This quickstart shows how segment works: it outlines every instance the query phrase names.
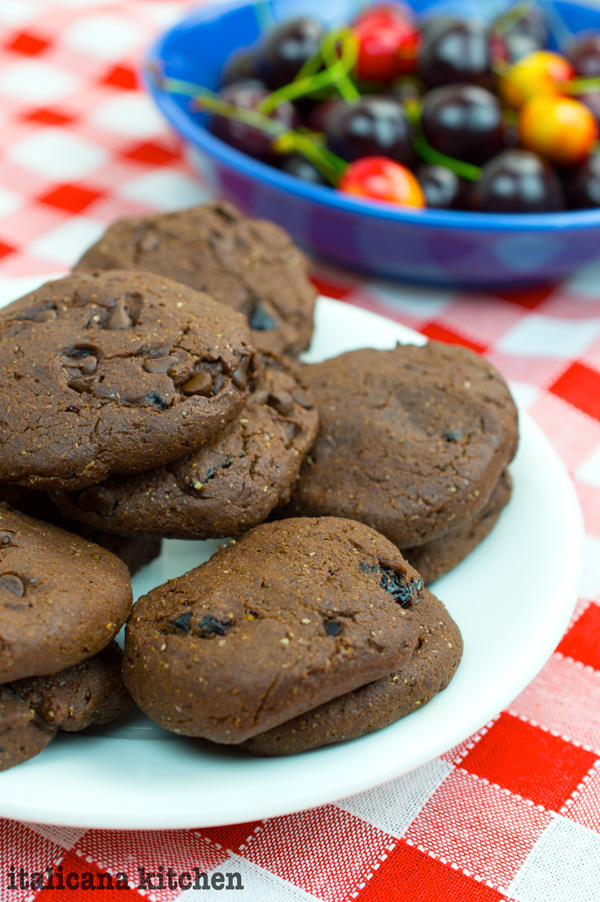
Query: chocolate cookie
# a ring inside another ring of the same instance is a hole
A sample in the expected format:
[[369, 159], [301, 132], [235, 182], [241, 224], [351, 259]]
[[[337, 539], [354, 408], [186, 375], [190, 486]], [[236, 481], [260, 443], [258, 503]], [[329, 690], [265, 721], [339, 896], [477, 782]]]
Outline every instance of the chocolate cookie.
[[29, 516], [55, 525], [69, 532], [75, 533], [117, 555], [127, 566], [131, 576], [160, 555], [162, 543], [161, 538], [146, 536], [118, 536], [75, 521], [63, 515], [45, 492], [30, 489], [14, 484], [0, 485], [0, 502], [6, 502], [11, 507]]
[[99, 654], [50, 676], [29, 678], [0, 687], [0, 772], [37, 755], [60, 730], [70, 732], [79, 731], [89, 726], [97, 726], [110, 722], [131, 707], [132, 701], [122, 682], [121, 673], [121, 653], [114, 641]]
[[237, 534], [263, 522], [277, 504], [288, 501], [291, 487], [298, 478], [302, 461], [317, 433], [318, 415], [308, 394], [283, 359], [269, 355], [250, 381], [250, 395], [238, 418], [229, 423], [220, 433], [186, 458], [134, 477], [115, 477], [99, 485], [70, 494], [55, 494], [56, 501], [69, 517], [84, 521], [95, 528], [128, 535], [147, 534], [176, 538], [217, 538]]
[[435, 539], [472, 520], [486, 505], [503, 471], [515, 453], [518, 439], [518, 413], [504, 380], [489, 362], [463, 347], [431, 342], [424, 346], [403, 345], [391, 350], [359, 350], [304, 368], [303, 375], [315, 399], [320, 417], [319, 432], [283, 516], [339, 516], [360, 520], [378, 530], [400, 548], [415, 546]]
[[473, 551], [491, 531], [498, 519], [502, 510], [511, 498], [512, 484], [508, 471], [504, 471], [486, 506], [473, 520], [440, 538], [412, 548], [402, 549], [402, 554], [420, 573], [426, 585], [444, 575], [455, 567]]
[[253, 331], [253, 345], [264, 349], [295, 355], [309, 346], [313, 331], [313, 317], [316, 292], [308, 279], [307, 260], [283, 230], [271, 222], [246, 218], [230, 203], [216, 202], [170, 213], [122, 219], [113, 223], [99, 241], [86, 252], [76, 266], [75, 271], [87, 268], [144, 270], [156, 273], [208, 293], [216, 300], [233, 308], [246, 316]]
[[458, 628], [441, 602], [429, 590], [423, 589], [421, 600], [414, 610], [419, 623], [419, 639], [410, 659], [404, 666], [383, 678], [337, 698], [275, 728], [255, 736], [242, 746], [251, 753], [264, 756], [278, 756], [296, 753], [331, 743], [355, 738], [385, 727], [423, 706], [447, 686], [456, 671], [462, 655], [462, 639]]
[[106, 550], [75, 535], [1, 506], [0, 515], [0, 684], [27, 677], [52, 673], [75, 664], [104, 648], [118, 632], [130, 612], [132, 596], [129, 574], [123, 562]]
[[253, 361], [247, 325], [240, 315], [189, 288], [154, 275], [130, 272], [78, 274], [47, 284], [0, 311], [0, 482], [17, 482], [36, 488], [82, 488], [115, 473], [135, 473], [186, 455], [239, 412], [245, 400], [247, 372]]
[[369, 528], [350, 521], [324, 518], [288, 520], [261, 525], [216, 553], [211, 560], [187, 574], [153, 590], [137, 602], [126, 629], [124, 680], [139, 707], [162, 726], [177, 733], [236, 744], [348, 691], [396, 670], [414, 650], [418, 633], [416, 615], [422, 581], [393, 545]]

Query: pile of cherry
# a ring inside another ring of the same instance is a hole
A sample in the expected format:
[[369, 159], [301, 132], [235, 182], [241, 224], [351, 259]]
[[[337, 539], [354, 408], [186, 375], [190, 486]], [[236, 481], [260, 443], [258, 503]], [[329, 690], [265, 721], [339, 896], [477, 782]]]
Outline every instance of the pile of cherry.
[[563, 40], [560, 53], [548, 50], [550, 32], [543, 7], [523, 1], [491, 24], [442, 16], [418, 23], [409, 7], [392, 4], [364, 10], [345, 28], [329, 31], [311, 18], [295, 18], [266, 31], [259, 45], [238, 52], [226, 62], [218, 94], [164, 79], [164, 89], [191, 94], [195, 108], [211, 113], [210, 128], [220, 138], [240, 150], [301, 179], [369, 198], [413, 206], [503, 212], [544, 212], [600, 206], [600, 156], [597, 152], [600, 117], [600, 33]]

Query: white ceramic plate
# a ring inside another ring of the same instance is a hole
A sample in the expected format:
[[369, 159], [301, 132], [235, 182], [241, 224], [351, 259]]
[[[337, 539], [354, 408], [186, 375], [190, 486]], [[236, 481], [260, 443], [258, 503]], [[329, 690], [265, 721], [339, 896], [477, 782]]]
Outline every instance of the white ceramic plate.
[[[582, 528], [579, 507], [569, 477], [546, 438], [525, 414], [521, 415], [521, 446], [513, 464], [514, 494], [492, 534], [456, 569], [434, 586], [463, 631], [465, 656], [450, 686], [427, 706], [386, 729], [360, 739], [286, 758], [258, 760], [238, 751], [168, 734], [137, 713], [108, 728], [57, 737], [39, 757], [0, 775], [0, 815], [29, 821], [102, 828], [178, 828], [218, 825], [280, 815], [340, 799], [405, 774], [455, 745], [485, 724], [525, 687], [552, 653], [569, 620], [577, 596]], [[422, 343], [423, 337], [386, 319], [323, 297], [318, 303], [316, 337], [308, 359], [315, 361], [358, 347], [392, 347], [396, 341]], [[218, 543], [168, 541], [161, 557], [133, 579], [136, 596], [206, 560]], [[0, 299], [7, 300], [8, 287], [0, 288]]]

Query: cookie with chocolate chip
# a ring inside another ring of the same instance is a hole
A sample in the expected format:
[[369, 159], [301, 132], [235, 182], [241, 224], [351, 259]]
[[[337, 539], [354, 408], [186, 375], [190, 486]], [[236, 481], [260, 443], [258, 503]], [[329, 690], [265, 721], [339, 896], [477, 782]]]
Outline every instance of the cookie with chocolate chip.
[[399, 668], [414, 650], [418, 636], [417, 612], [423, 582], [392, 544], [368, 527], [344, 519], [288, 519], [259, 526], [219, 550], [208, 562], [181, 577], [155, 589], [138, 601], [126, 628], [124, 680], [135, 701], [154, 721], [177, 733], [236, 744]]
[[97, 545], [51, 525], [16, 512], [2, 504], [0, 511], [0, 684], [28, 677], [52, 673], [75, 664], [104, 648], [116, 635], [130, 612], [132, 601], [131, 583], [126, 566], [119, 558]]
[[245, 217], [231, 204], [221, 201], [174, 212], [121, 219], [112, 224], [98, 242], [84, 253], [74, 270], [90, 268], [144, 270], [157, 273], [207, 293], [216, 300], [233, 308], [246, 316], [252, 331], [252, 344], [263, 349], [295, 355], [309, 346], [313, 330], [313, 318], [316, 293], [308, 278], [306, 259], [284, 231], [272, 222]]
[[135, 536], [121, 536], [97, 529], [83, 523], [79, 523], [63, 515], [45, 492], [33, 490], [16, 484], [0, 484], [0, 502], [6, 502], [12, 508], [37, 519], [53, 524], [68, 532], [76, 533], [89, 541], [99, 545], [116, 555], [126, 564], [131, 576], [160, 555], [162, 543], [161, 538], [143, 535]]
[[0, 311], [0, 481], [20, 483], [35, 488], [83, 488], [116, 473], [136, 473], [188, 454], [240, 411], [247, 393], [247, 377], [253, 358], [247, 325], [239, 314], [192, 289], [149, 273], [117, 272], [81, 273], [46, 284]]
[[303, 368], [303, 375], [314, 397], [320, 417], [319, 433], [282, 516], [340, 516], [358, 520], [378, 530], [401, 549], [432, 541], [471, 521], [484, 509], [503, 471], [514, 456], [518, 440], [518, 414], [506, 383], [490, 363], [466, 348], [431, 341], [424, 346], [402, 345], [392, 350], [358, 350]]
[[287, 501], [305, 455], [314, 441], [318, 425], [318, 416], [306, 389], [282, 357], [263, 355], [261, 365], [250, 378], [250, 392], [245, 406], [238, 417], [225, 426], [221, 432], [185, 458], [134, 477], [114, 477], [98, 485], [73, 493], [55, 493], [54, 498], [68, 517], [85, 522], [92, 528], [127, 535], [143, 535], [204, 539], [235, 535], [263, 522], [277, 505]]
[[99, 726], [112, 721], [132, 707], [132, 700], [122, 681], [121, 674], [122, 654], [117, 644], [113, 641], [103, 651], [75, 665], [48, 676], [33, 677], [0, 686], [0, 772], [37, 755], [59, 731], [73, 732], [82, 730], [90, 726]]
[[279, 756], [297, 753], [332, 743], [356, 738], [387, 726], [427, 704], [439, 692], [446, 688], [460, 663], [463, 645], [460, 631], [442, 603], [428, 589], [423, 589], [421, 599], [415, 610], [419, 633], [418, 642], [408, 661], [394, 672], [352, 692], [338, 697], [325, 704], [270, 730], [254, 736], [242, 746], [248, 751], [259, 756]]
[[402, 554], [419, 572], [427, 585], [453, 569], [473, 551], [493, 529], [503, 509], [511, 498], [512, 484], [508, 471], [504, 471], [487, 504], [476, 517], [459, 528], [439, 538], [415, 547], [402, 549]]

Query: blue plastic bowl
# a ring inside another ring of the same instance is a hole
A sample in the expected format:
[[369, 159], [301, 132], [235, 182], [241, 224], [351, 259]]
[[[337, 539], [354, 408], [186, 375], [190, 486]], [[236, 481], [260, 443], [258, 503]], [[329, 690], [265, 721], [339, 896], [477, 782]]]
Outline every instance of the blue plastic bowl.
[[[284, 227], [305, 250], [333, 262], [379, 276], [425, 283], [471, 286], [513, 287], [561, 279], [579, 266], [600, 260], [600, 209], [552, 214], [493, 214], [430, 210], [412, 210], [382, 203], [363, 201], [324, 187], [311, 185], [246, 156], [212, 135], [207, 128], [207, 117], [189, 110], [189, 99], [164, 92], [146, 77], [147, 87], [173, 128], [198, 151], [193, 157], [217, 187], [217, 191], [251, 215], [271, 219]], [[166, 32], [152, 48], [148, 60], [159, 63], [167, 76], [185, 80], [216, 90], [226, 58], [235, 50], [253, 44], [269, 25], [301, 14], [310, 15], [329, 25], [349, 20], [358, 4], [341, 0], [266, 0], [255, 3], [238, 3], [203, 7]], [[568, 29], [573, 33], [600, 28], [600, 7], [572, 2], [555, 2], [555, 6]], [[490, 5], [464, 0], [450, 3], [411, 0], [417, 12], [461, 12], [476, 16]]]

